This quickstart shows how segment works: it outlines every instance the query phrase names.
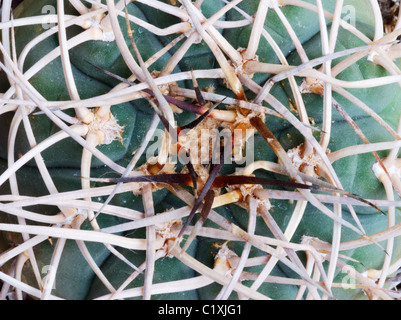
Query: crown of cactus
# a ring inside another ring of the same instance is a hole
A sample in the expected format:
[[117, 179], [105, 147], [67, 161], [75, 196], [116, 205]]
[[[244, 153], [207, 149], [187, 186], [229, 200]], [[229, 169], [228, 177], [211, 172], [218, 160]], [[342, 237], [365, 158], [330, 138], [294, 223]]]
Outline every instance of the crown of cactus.
[[385, 35], [377, 0], [139, 0], [133, 1], [25, 0], [11, 13], [11, 1], [2, 1], [1, 43], [0, 174], [0, 273], [2, 298], [84, 299], [399, 299], [397, 273], [401, 263], [400, 195], [401, 95], [400, 46], [397, 41], [401, 27]]

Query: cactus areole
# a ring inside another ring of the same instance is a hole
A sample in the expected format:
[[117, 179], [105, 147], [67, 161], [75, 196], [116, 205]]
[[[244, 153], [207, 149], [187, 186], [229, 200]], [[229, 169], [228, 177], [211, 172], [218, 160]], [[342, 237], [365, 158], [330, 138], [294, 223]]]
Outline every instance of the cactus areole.
[[0, 181], [0, 278], [3, 282], [2, 297], [46, 299], [329, 299], [398, 299], [396, 274], [401, 264], [400, 217], [401, 77], [398, 38], [401, 28], [385, 35], [377, 0], [196, 0], [84, 1], [25, 0], [9, 15], [9, 1], [3, 1], [1, 34]]

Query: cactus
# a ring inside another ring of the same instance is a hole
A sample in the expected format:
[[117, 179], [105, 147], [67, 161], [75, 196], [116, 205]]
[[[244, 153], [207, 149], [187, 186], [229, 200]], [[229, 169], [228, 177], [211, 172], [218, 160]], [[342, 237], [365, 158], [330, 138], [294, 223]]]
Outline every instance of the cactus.
[[400, 197], [401, 85], [399, 27], [385, 34], [377, 0], [197, 0], [97, 1], [25, 0], [10, 14], [11, 1], [3, 1], [0, 48], [2, 55], [0, 126], [0, 262], [1, 296], [20, 299], [231, 299], [399, 299], [397, 272], [401, 264]]

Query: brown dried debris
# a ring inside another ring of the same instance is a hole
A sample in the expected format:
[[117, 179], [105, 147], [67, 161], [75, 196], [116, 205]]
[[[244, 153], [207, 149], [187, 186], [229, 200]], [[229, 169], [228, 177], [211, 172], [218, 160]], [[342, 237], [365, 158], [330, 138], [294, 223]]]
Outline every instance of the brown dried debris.
[[398, 19], [400, 3], [400, 0], [378, 0], [382, 13], [384, 26], [386, 34], [392, 31], [393, 31]]

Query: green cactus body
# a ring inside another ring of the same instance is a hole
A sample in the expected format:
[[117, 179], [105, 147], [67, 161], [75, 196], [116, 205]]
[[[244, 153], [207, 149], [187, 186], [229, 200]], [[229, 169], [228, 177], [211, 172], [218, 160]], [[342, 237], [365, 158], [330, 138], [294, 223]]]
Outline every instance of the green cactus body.
[[[132, 280], [123, 290], [124, 298], [140, 299], [146, 273], [136, 275], [132, 265], [143, 267], [147, 259], [147, 249], [115, 248], [124, 259], [100, 242], [84, 242], [98, 269], [91, 267], [75, 240], [68, 239], [63, 249], [51, 296], [67, 299], [91, 299], [108, 297], [132, 275]], [[132, 75], [116, 41], [88, 40], [68, 50], [72, 71], [80, 100], [106, 95], [121, 82], [95, 66], [125, 78]], [[113, 141], [98, 144], [96, 148], [120, 168], [127, 167], [151, 125], [154, 111], [145, 97], [137, 97], [133, 100], [113, 103], [110, 110], [118, 129]], [[202, 277], [189, 260], [181, 260], [176, 256], [156, 256], [152, 284], [156, 293], [152, 294], [152, 299], [213, 299], [222, 292], [221, 282], [209, 280], [203, 285], [196, 282]], [[387, 200], [386, 190], [371, 169], [377, 161], [371, 151], [334, 159], [332, 164], [343, 189], [366, 199]], [[58, 193], [81, 190], [83, 146], [67, 137], [40, 152]], [[315, 6], [315, 1], [303, 1], [305, 8], [292, 5], [277, 7], [291, 25], [308, 59], [322, 57], [322, 36], [317, 13], [309, 9]], [[401, 114], [399, 85], [394, 80], [392, 84], [347, 90], [368, 106], [395, 131]], [[247, 48], [254, 24], [244, 22], [248, 17], [255, 17], [262, 1], [244, 0], [236, 8], [228, 10], [219, 20], [222, 27], [215, 29], [234, 49]], [[295, 244], [305, 244], [307, 239], [319, 239], [330, 244], [336, 239], [334, 221], [310, 203], [306, 203], [302, 217], [288, 241]], [[299, 293], [301, 277], [296, 272], [298, 265], [278, 260], [266, 281], [261, 283], [256, 293], [274, 299], [295, 299]], [[56, 102], [72, 100], [64, 76], [62, 60], [59, 55], [28, 80], [45, 101]], [[15, 111], [0, 114], [0, 173], [6, 173], [10, 163], [10, 132], [15, 132], [14, 155], [16, 159], [32, 150], [22, 118], [16, 121]], [[229, 239], [198, 236], [186, 253], [210, 269], [216, 268], [216, 259], [223, 249], [239, 259], [244, 249], [244, 242], [237, 234]], [[380, 270], [386, 257], [386, 240], [340, 251], [340, 261], [360, 274], [372, 269]], [[354, 121], [371, 144], [399, 140], [374, 119], [334, 88], [333, 97]], [[275, 9], [271, 5], [262, 24], [265, 31], [277, 44], [290, 66], [303, 64], [297, 47]], [[192, 45], [170, 72], [175, 76], [190, 71], [219, 69], [219, 62], [203, 38]], [[365, 144], [348, 122], [333, 108], [331, 115], [331, 127], [328, 157], [341, 149]], [[39, 198], [50, 194], [35, 160], [31, 158], [16, 173], [19, 195]], [[141, 25], [131, 23], [135, 41], [145, 62], [178, 37], [180, 33], [157, 34]], [[190, 23], [170, 14], [143, 1], [128, 4], [128, 13], [143, 22], [163, 30], [178, 24]], [[263, 120], [287, 152], [305, 143], [305, 137], [288, 119], [267, 114]], [[388, 72], [381, 65], [371, 62], [366, 55], [338, 74], [337, 79], [348, 83], [389, 76]], [[366, 235], [376, 234], [388, 228], [387, 206], [380, 206], [384, 213], [360, 201], [353, 208]], [[353, 283], [354, 279], [339, 264], [333, 275], [332, 299], [364, 299], [375, 293], [363, 287], [351, 288], [340, 285]], [[313, 130], [304, 126], [319, 141], [324, 125], [323, 113], [324, 97], [311, 88], [301, 96]], [[367, 4], [362, 0], [350, 0], [344, 2], [344, 9], [356, 9], [351, 21], [364, 37], [373, 39], [375, 18], [368, 10], [358, 10]], [[215, 214], [244, 230], [248, 229], [249, 209], [245, 199], [238, 203], [230, 203], [215, 209]], [[269, 212], [283, 233], [291, 222], [292, 214], [302, 200], [272, 199]], [[37, 146], [61, 130], [47, 115], [33, 112], [28, 117]], [[152, 192], [156, 216], [187, 205], [163, 185]], [[277, 238], [261, 215], [256, 218], [255, 237], [248, 261], [262, 261], [267, 254], [258, 237]], [[291, 83], [286, 79], [274, 84], [269, 93], [299, 119], [299, 113], [290, 108], [298, 103]], [[30, 50], [23, 66], [24, 73], [60, 44], [56, 32]], [[146, 212], [141, 193], [126, 191], [115, 195], [109, 205], [141, 213]], [[33, 248], [39, 271], [47, 276], [55, 250], [56, 237], [50, 241], [43, 241]], [[16, 27], [15, 40], [17, 57], [29, 42], [47, 31], [41, 24]], [[26, 0], [14, 11], [14, 19], [42, 15], [45, 4], [57, 9], [57, 1], [43, 0]], [[262, 135], [254, 133], [254, 161], [278, 163], [277, 154], [268, 145]], [[213, 93], [235, 98], [233, 91], [219, 75], [197, 79], [201, 89], [213, 87]], [[334, 51], [356, 48], [367, 44], [350, 31], [340, 26]], [[188, 34], [147, 68], [155, 76], [165, 68], [189, 38]], [[259, 63], [278, 64], [282, 63], [262, 32], [256, 53]], [[90, 178], [119, 177], [123, 172], [116, 172], [93, 155], [89, 163]], [[268, 262], [244, 267], [242, 286], [251, 287]], [[105, 228], [132, 221], [128, 217], [102, 213], [97, 218], [98, 227]], [[39, 214], [54, 216], [60, 213], [60, 206], [40, 203], [23, 209]], [[201, 7], [202, 14], [208, 19], [227, 5], [222, 1], [204, 0]], [[122, 237], [146, 242], [146, 227], [116, 233]], [[30, 262], [22, 271], [22, 281], [35, 288], [39, 286]], [[362, 238], [356, 231], [342, 225], [340, 243]], [[273, 73], [255, 71], [251, 78], [255, 85], [263, 86]], [[180, 126], [196, 118], [193, 112], [184, 111], [173, 115]], [[5, 231], [1, 234], [0, 248], [2, 252], [17, 240]], [[355, 226], [355, 218], [349, 206], [342, 205], [341, 219]], [[392, 264], [401, 258], [400, 237], [396, 236], [391, 254]], [[281, 174], [257, 169], [253, 175], [289, 181]], [[118, 18], [125, 42], [135, 58], [126, 29], [124, 15]], [[6, 178], [0, 189], [2, 196], [17, 194]], [[76, 25], [67, 28], [67, 37], [78, 39], [83, 29]], [[188, 76], [171, 85], [192, 90], [193, 84]], [[155, 1], [181, 12], [186, 11], [178, 1]], [[244, 298], [247, 288], [237, 288], [229, 295], [230, 299]], [[224, 165], [221, 174], [229, 175], [245, 165]], [[16, 218], [5, 210], [0, 217], [0, 222], [17, 223]], [[204, 222], [205, 230], [221, 230], [215, 219]], [[336, 0], [324, 1], [324, 9], [333, 14]], [[250, 102], [256, 95], [252, 87], [242, 85]], [[98, 203], [106, 201], [108, 193], [87, 197]], [[89, 218], [79, 226], [82, 231], [94, 230]], [[6, 75], [2, 74], [2, 93], [10, 91]], [[90, 181], [92, 190], [112, 184]], [[66, 14], [79, 15], [69, 3], [65, 8]], [[393, 225], [400, 222], [400, 211], [395, 207]], [[300, 250], [296, 254], [304, 265], [308, 257]], [[389, 148], [377, 152], [382, 160], [389, 155]], [[347, 55], [332, 61], [332, 67], [347, 59]], [[107, 120], [92, 131], [102, 131], [108, 124]], [[75, 112], [70, 108], [64, 111], [75, 120]], [[136, 167], [146, 164], [146, 158], [141, 156]], [[305, 77], [296, 77], [297, 85], [302, 86]], [[263, 186], [270, 189], [291, 191], [287, 188]], [[326, 207], [334, 212], [339, 208], [329, 203]], [[323, 269], [329, 269], [329, 261], [322, 262]], [[328, 34], [331, 29], [331, 21], [326, 19]], [[234, 110], [225, 107], [224, 100], [219, 110]], [[193, 287], [184, 285], [187, 281], [193, 281]], [[240, 82], [245, 74], [237, 72]], [[225, 193], [231, 190], [223, 188], [218, 192]], [[238, 26], [228, 25], [237, 20]], [[284, 284], [282, 279], [294, 280]], [[82, 198], [76, 195], [71, 201]], [[246, 70], [247, 61], [241, 67]], [[169, 91], [165, 94], [177, 97]], [[349, 13], [343, 9], [343, 16]], [[261, 104], [270, 107], [266, 101]]]

